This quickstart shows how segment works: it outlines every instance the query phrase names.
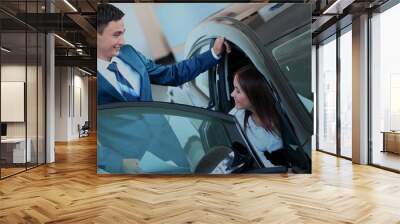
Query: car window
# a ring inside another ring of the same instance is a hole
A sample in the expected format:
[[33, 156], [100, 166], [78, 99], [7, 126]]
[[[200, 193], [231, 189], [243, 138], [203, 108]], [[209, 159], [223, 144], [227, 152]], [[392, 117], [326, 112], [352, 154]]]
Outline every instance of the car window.
[[286, 78], [309, 113], [311, 113], [313, 108], [313, 96], [311, 88], [311, 32], [309, 26], [305, 26], [300, 32], [293, 32], [277, 41], [272, 44], [272, 53], [280, 68], [280, 69]]
[[[183, 104], [193, 106], [204, 108], [208, 108], [210, 104], [209, 76], [209, 70], [208, 70], [198, 75], [194, 80], [189, 82], [185, 83], [179, 87], [168, 87], [169, 91], [170, 97], [169, 101], [175, 103], [179, 104]], [[210, 42], [206, 41], [189, 57], [193, 57], [207, 51], [210, 49]]]
[[[203, 94], [209, 99], [210, 98], [209, 83], [209, 72], [207, 71], [202, 73], [198, 76], [197, 76], [195, 80], [193, 80], [193, 85]], [[210, 46], [209, 45], [205, 45], [199, 50], [197, 54], [200, 54], [210, 50]]]
[[[112, 107], [98, 111], [99, 122], [98, 143], [98, 170], [107, 173], [190, 173], [231, 173], [230, 167], [236, 156], [246, 154], [250, 157], [254, 156], [238, 128], [232, 116], [204, 110], [199, 108], [189, 109], [194, 111], [188, 111], [188, 106], [151, 102], [141, 104], [154, 106], [137, 106], [138, 103], [131, 104], [135, 106]], [[239, 144], [245, 148], [245, 152], [236, 153], [236, 148], [235, 144]], [[255, 160], [250, 163], [255, 167]], [[204, 114], [198, 112], [202, 110]]]

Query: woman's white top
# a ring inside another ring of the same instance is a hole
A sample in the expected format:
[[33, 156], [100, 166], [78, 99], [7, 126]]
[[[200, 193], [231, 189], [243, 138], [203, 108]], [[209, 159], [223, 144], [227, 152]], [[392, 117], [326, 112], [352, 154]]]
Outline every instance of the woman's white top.
[[[267, 151], [271, 153], [272, 152], [277, 150], [283, 147], [283, 145], [281, 137], [267, 131], [262, 127], [257, 125], [253, 119], [251, 115], [248, 120], [247, 128], [245, 132], [246, 136], [252, 145], [259, 151], [263, 152]], [[228, 113], [235, 116], [241, 127], [244, 131], [244, 123], [245, 109], [238, 109], [234, 108]]]

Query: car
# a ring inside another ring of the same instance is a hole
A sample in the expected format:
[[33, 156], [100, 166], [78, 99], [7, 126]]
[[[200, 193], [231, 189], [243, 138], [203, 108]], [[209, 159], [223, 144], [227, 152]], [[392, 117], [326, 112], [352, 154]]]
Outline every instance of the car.
[[[209, 173], [214, 174], [243, 173], [269, 173], [286, 172], [290, 169], [294, 172], [311, 173], [311, 136], [313, 132], [312, 116], [313, 106], [311, 87], [311, 12], [307, 4], [258, 4], [235, 4], [216, 13], [205, 20], [189, 34], [185, 48], [185, 54], [187, 59], [210, 49], [216, 36], [224, 36], [232, 45], [232, 52], [224, 57], [218, 65], [200, 75], [194, 80], [178, 87], [169, 87], [167, 102], [143, 102], [110, 104], [98, 106], [98, 173], [109, 173], [113, 174], [130, 173], [183, 174]], [[286, 166], [272, 164], [263, 153], [256, 150], [247, 139], [235, 117], [227, 114], [233, 107], [234, 103], [231, 97], [233, 74], [239, 67], [252, 63], [263, 75], [273, 95], [282, 127], [282, 136], [284, 148], [291, 160], [290, 164]]]
[[296, 157], [300, 154], [305, 153], [304, 160], [300, 166], [311, 173], [311, 137], [313, 133], [313, 94], [311, 86], [311, 43], [312, 39], [311, 26], [311, 11], [308, 4], [280, 3], [273, 4], [257, 3], [250, 4], [235, 4], [213, 15], [205, 20], [191, 32], [186, 42], [185, 51], [186, 58], [190, 58], [208, 50], [212, 47], [213, 42], [217, 36], [223, 36], [229, 41], [233, 51], [224, 57], [218, 65], [200, 75], [194, 80], [177, 87], [169, 87], [169, 102], [177, 103], [206, 108], [217, 111], [227, 113], [233, 108], [234, 102], [230, 95], [233, 89], [233, 75], [237, 69], [248, 64], [253, 64], [264, 76], [273, 94], [282, 121], [284, 125], [283, 131], [290, 135], [290, 139], [285, 139], [284, 143], [289, 153]]

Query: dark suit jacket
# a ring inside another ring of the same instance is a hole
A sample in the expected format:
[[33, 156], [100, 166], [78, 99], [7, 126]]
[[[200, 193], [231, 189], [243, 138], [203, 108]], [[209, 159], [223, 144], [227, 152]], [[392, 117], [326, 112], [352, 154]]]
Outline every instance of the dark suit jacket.
[[[198, 75], [219, 63], [212, 55], [211, 50], [199, 55], [172, 65], [162, 65], [156, 64], [151, 60], [147, 59], [146, 57], [129, 45], [125, 45], [121, 49], [118, 57], [139, 74], [141, 79], [140, 88], [140, 96], [138, 101], [152, 101], [151, 84], [167, 85], [172, 86], [177, 86], [193, 79]], [[126, 101], [110, 82], [107, 81], [99, 71], [97, 71], [97, 88], [97, 99], [99, 105], [118, 102], [124, 102]], [[130, 74], [122, 74], [126, 76]]]

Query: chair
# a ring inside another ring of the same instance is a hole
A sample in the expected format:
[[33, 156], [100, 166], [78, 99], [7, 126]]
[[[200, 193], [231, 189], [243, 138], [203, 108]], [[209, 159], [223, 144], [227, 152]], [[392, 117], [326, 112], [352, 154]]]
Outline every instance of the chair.
[[89, 126], [89, 121], [85, 121], [84, 125], [82, 126], [81, 127], [78, 123], [78, 128], [79, 138], [83, 137], [87, 137], [89, 134], [90, 124]]

